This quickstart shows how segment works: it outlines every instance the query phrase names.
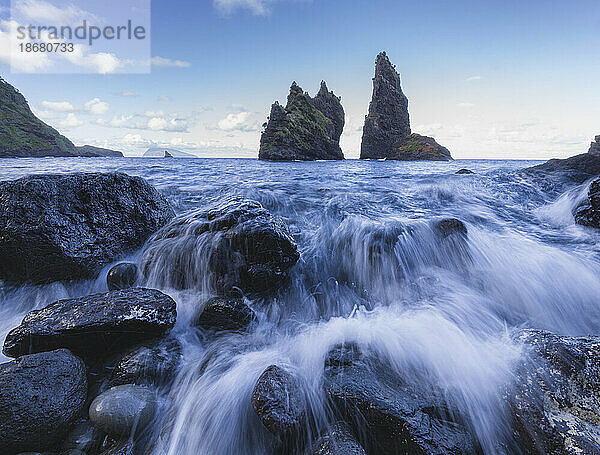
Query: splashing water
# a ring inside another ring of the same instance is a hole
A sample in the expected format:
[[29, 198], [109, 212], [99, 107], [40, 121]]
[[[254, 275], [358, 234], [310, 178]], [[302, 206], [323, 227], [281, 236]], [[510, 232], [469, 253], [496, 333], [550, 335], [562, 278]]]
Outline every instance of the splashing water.
[[[400, 163], [347, 161], [331, 163], [262, 163], [251, 160], [178, 160], [94, 159], [93, 170], [117, 170], [145, 177], [167, 196], [179, 213], [238, 197], [255, 200], [285, 220], [299, 246], [301, 259], [291, 272], [290, 285], [271, 299], [249, 302], [261, 322], [248, 334], [207, 335], [190, 325], [211, 293], [206, 254], [213, 237], [191, 237], [175, 246], [189, 250], [184, 257], [195, 281], [173, 290], [173, 262], [182, 255], [170, 255], [169, 237], [161, 245], [161, 257], [145, 282], [170, 294], [178, 302], [178, 320], [175, 332], [184, 346], [184, 362], [156, 420], [151, 445], [154, 455], [199, 454], [272, 454], [274, 441], [254, 413], [249, 397], [260, 374], [273, 363], [295, 371], [304, 387], [311, 418], [306, 430], [313, 438], [332, 421], [323, 392], [323, 365], [328, 352], [340, 343], [353, 343], [386, 363], [394, 373], [423, 391], [440, 389], [448, 407], [465, 416], [485, 454], [506, 453], [512, 436], [502, 395], [512, 378], [523, 349], [509, 336], [514, 329], [526, 327], [545, 329], [559, 334], [583, 336], [600, 332], [600, 308], [594, 298], [600, 293], [598, 232], [575, 225], [571, 213], [585, 197], [587, 184], [564, 190], [565, 182], [557, 182], [556, 189], [541, 188], [515, 171], [533, 163], [509, 162]], [[106, 269], [97, 280], [67, 285], [0, 289], [3, 335], [26, 313], [58, 299], [105, 291]], [[89, 170], [90, 162], [83, 160], [53, 159], [49, 160], [7, 160], [0, 178], [52, 170]], [[466, 224], [467, 235], [441, 235], [436, 223], [443, 218], [458, 218]], [[476, 172], [466, 177], [452, 174], [463, 166]]]

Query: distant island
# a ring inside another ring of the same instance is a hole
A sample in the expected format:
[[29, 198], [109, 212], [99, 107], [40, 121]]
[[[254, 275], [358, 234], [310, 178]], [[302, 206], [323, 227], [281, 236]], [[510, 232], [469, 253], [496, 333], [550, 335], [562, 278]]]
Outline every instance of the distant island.
[[78, 151], [81, 156], [92, 157], [122, 157], [124, 156], [122, 152], [93, 146], [89, 145], [85, 145], [83, 146], [78, 146], [76, 147]]
[[193, 154], [170, 148], [151, 147], [147, 149], [142, 156], [144, 157], [159, 158], [169, 157], [182, 158], [197, 158], [197, 156]]

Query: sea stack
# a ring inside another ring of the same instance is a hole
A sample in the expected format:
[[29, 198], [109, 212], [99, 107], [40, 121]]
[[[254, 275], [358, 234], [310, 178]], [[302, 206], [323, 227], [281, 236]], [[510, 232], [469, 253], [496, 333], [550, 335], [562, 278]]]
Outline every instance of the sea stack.
[[299, 87], [296, 82], [292, 83], [285, 108], [277, 102], [272, 105], [271, 112], [260, 142], [259, 159], [274, 161], [286, 161], [301, 160], [305, 161], [324, 160], [337, 160], [344, 159], [339, 143], [345, 122], [345, 115], [339, 97], [328, 90], [326, 83], [322, 81], [318, 94], [313, 98]]
[[424, 136], [411, 132], [410, 121], [408, 109], [408, 100], [401, 88], [400, 77], [384, 51], [377, 56], [372, 98], [364, 124], [360, 159], [416, 160], [425, 160], [446, 161], [452, 159], [450, 152], [439, 144], [432, 138]]
[[600, 155], [600, 135], [596, 135], [598, 136], [595, 136], [595, 141], [591, 143], [588, 153], [598, 155]]

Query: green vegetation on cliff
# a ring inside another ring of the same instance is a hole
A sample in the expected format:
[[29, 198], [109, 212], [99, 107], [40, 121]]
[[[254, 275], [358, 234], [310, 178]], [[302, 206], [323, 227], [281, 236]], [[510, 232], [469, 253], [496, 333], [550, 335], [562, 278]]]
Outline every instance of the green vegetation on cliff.
[[49, 156], [75, 156], [79, 154], [71, 141], [43, 122], [33, 114], [22, 94], [0, 77], [0, 157], [30, 157]]

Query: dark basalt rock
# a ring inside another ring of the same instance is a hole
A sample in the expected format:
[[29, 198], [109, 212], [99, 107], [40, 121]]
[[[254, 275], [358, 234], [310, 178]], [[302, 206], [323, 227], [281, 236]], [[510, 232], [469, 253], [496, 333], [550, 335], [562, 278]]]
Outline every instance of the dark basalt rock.
[[576, 223], [582, 225], [596, 228], [600, 228], [600, 178], [596, 178], [591, 184], [588, 193], [588, 201], [579, 206], [575, 211], [574, 216]]
[[337, 422], [329, 428], [328, 432], [319, 439], [313, 448], [312, 455], [367, 455], [363, 448], [356, 439], [352, 433], [351, 428], [344, 422]]
[[57, 301], [40, 310], [35, 310], [27, 314], [20, 325], [9, 332], [4, 343], [3, 352], [6, 356], [16, 357], [24, 354], [45, 351], [60, 348], [67, 348], [85, 357], [101, 357], [146, 340], [162, 336], [174, 326], [176, 319], [176, 304], [170, 297], [156, 290], [136, 288], [125, 290], [115, 291], [78, 298]]
[[242, 299], [231, 298], [215, 297], [206, 302], [203, 310], [196, 320], [194, 325], [202, 328], [206, 330], [225, 331], [237, 331], [241, 332], [247, 330], [250, 325], [258, 320], [253, 310], [244, 303]]
[[408, 100], [401, 88], [400, 77], [384, 51], [377, 56], [372, 99], [364, 122], [360, 159], [422, 160], [429, 160], [446, 161], [452, 159], [449, 150], [440, 145], [432, 138], [411, 133], [410, 121], [408, 109]]
[[133, 263], [120, 263], [110, 269], [107, 275], [107, 286], [109, 290], [118, 290], [130, 288], [135, 286], [139, 279], [139, 271], [137, 265]]
[[362, 355], [355, 346], [342, 346], [331, 351], [325, 363], [325, 391], [333, 406], [344, 420], [355, 426], [355, 431], [365, 433], [366, 440], [362, 441], [368, 453], [403, 454], [476, 454], [479, 449], [469, 433], [466, 425], [456, 414], [448, 412], [447, 407], [441, 398], [443, 394], [430, 389], [426, 391], [418, 389], [418, 384], [410, 384], [393, 374], [390, 369], [373, 358]]
[[64, 438], [70, 427], [77, 419], [85, 404], [87, 393], [86, 370], [84, 363], [68, 351], [62, 349], [54, 351], [23, 356], [18, 359], [0, 365], [0, 453], [7, 454], [29, 451], [43, 451], [51, 449]]
[[282, 161], [302, 160], [306, 161], [321, 160], [335, 160], [344, 159], [339, 143], [345, 121], [345, 114], [339, 98], [329, 91], [323, 80], [320, 90], [313, 99], [294, 82], [291, 87], [285, 109], [277, 102], [272, 105], [271, 112], [260, 142], [259, 160]]
[[464, 168], [462, 168], [455, 172], [455, 174], [460, 174], [458, 175], [465, 174], [474, 174], [474, 172], [468, 169]]
[[299, 259], [297, 247], [282, 219], [273, 216], [258, 203], [251, 201], [231, 202], [213, 210], [192, 212], [178, 217], [154, 235], [144, 250], [141, 267], [144, 275], [160, 287], [170, 286], [181, 289], [203, 286], [206, 280], [217, 294], [235, 295], [240, 288], [243, 292], [261, 292], [275, 289], [287, 279], [288, 271]]
[[156, 398], [151, 390], [143, 386], [129, 384], [113, 387], [104, 392], [94, 399], [90, 406], [89, 413], [91, 421], [103, 431], [109, 435], [118, 437], [129, 436], [144, 429], [152, 420], [157, 409]]
[[408, 136], [396, 142], [390, 155], [386, 159], [390, 160], [411, 161], [423, 160], [434, 161], [447, 161], [452, 159], [450, 151], [436, 142], [433, 138], [413, 133]]
[[522, 172], [526, 174], [531, 174], [535, 175], [540, 174], [556, 173], [568, 177], [574, 181], [582, 183], [592, 177], [600, 174], [600, 154], [592, 153], [584, 153], [564, 159], [552, 159], [544, 163], [524, 169]]
[[523, 453], [534, 455], [551, 454], [555, 455], [590, 454], [600, 453], [600, 337], [579, 338], [558, 336], [548, 332], [533, 330], [523, 330], [514, 337], [529, 349], [517, 371], [514, 387], [506, 396], [513, 412], [513, 424], [516, 442]]
[[271, 365], [260, 376], [253, 391], [251, 401], [255, 412], [265, 427], [273, 434], [283, 441], [291, 439], [300, 432], [305, 422], [307, 409], [303, 390], [299, 381], [293, 374], [275, 365]]
[[51, 175], [35, 175], [12, 181], [0, 182], [0, 279], [13, 282], [29, 281], [38, 284], [61, 280], [93, 278], [101, 268], [127, 253], [140, 248], [151, 234], [167, 223], [175, 214], [168, 203], [154, 188], [141, 178], [119, 173], [92, 173], [86, 174]]
[[383, 159], [388, 158], [397, 142], [411, 135], [410, 121], [408, 109], [408, 100], [402, 90], [399, 76], [386, 54], [382, 52], [377, 57], [375, 72], [375, 76], [373, 80], [373, 93], [368, 112], [364, 122], [360, 159]]
[[117, 441], [113, 444], [107, 449], [101, 452], [100, 455], [135, 455], [135, 446], [134, 442], [130, 439], [123, 439]]
[[154, 385], [158, 386], [167, 385], [172, 381], [181, 362], [182, 356], [182, 351], [181, 346], [177, 340], [173, 339], [162, 341], [149, 345], [136, 348], [125, 355], [116, 365], [112, 373], [109, 383], [112, 386], [128, 384], [149, 385]]
[[455, 218], [441, 219], [433, 224], [437, 232], [444, 238], [454, 234], [462, 236], [467, 236], [467, 228], [463, 222]]

